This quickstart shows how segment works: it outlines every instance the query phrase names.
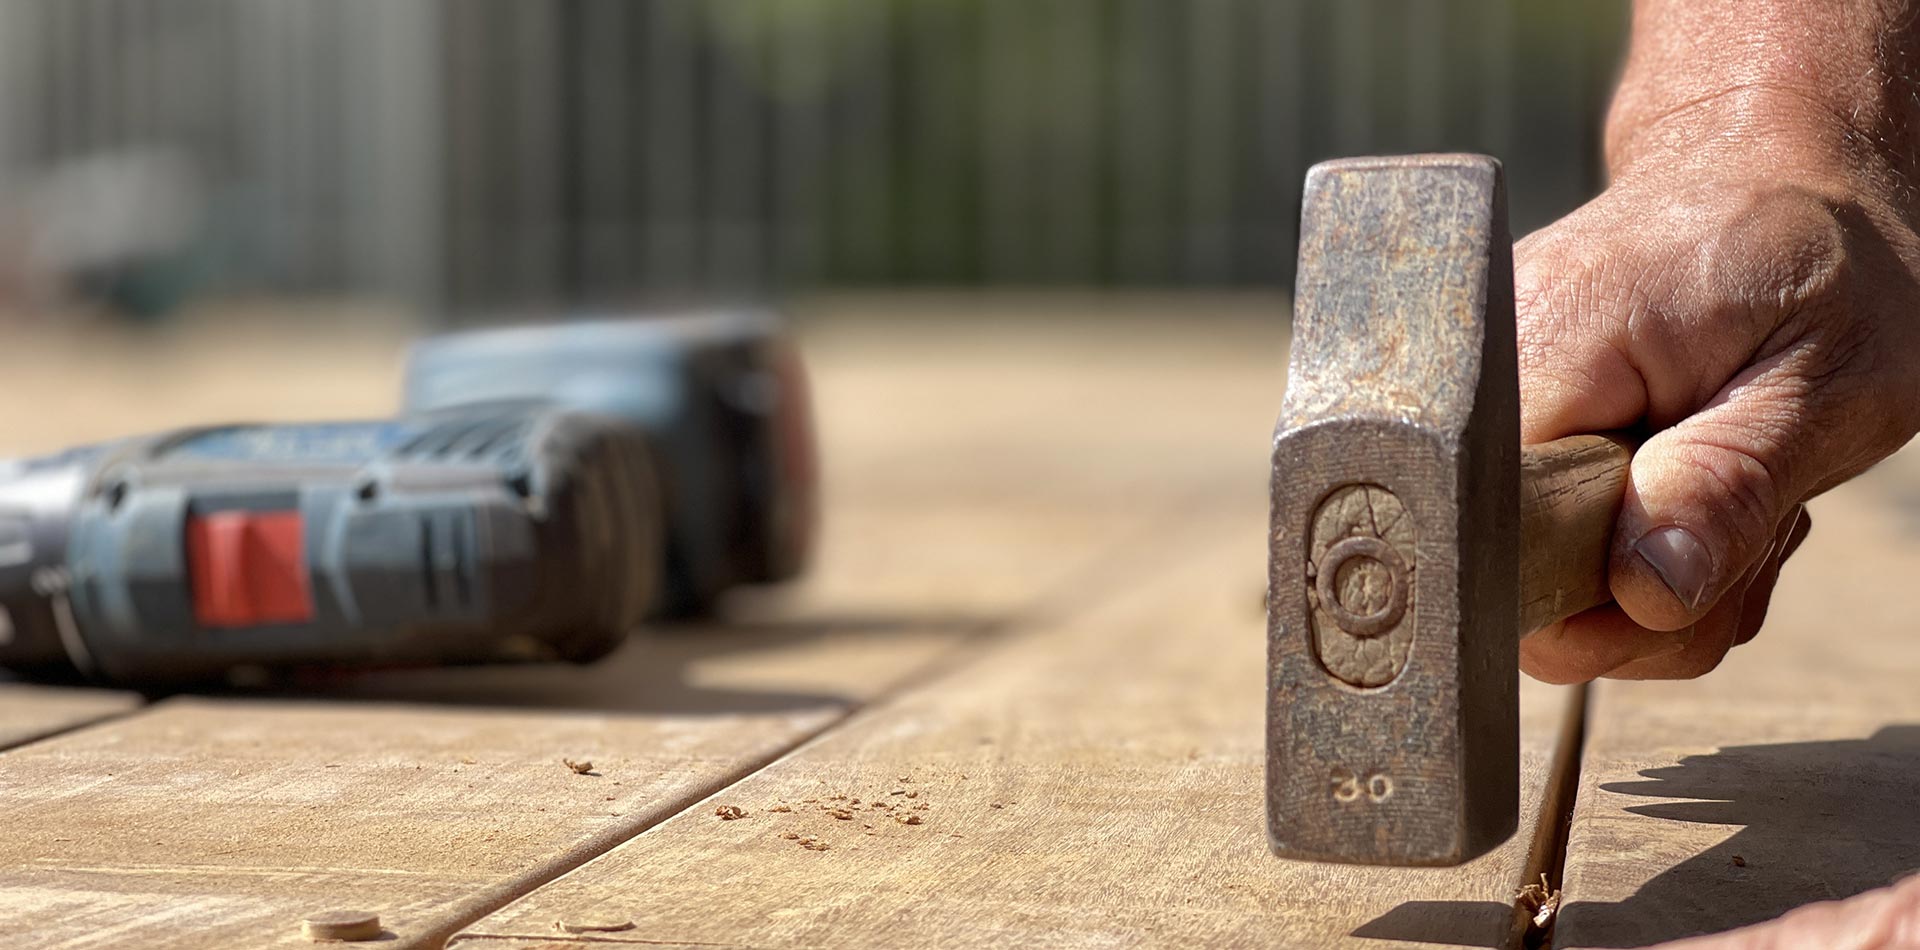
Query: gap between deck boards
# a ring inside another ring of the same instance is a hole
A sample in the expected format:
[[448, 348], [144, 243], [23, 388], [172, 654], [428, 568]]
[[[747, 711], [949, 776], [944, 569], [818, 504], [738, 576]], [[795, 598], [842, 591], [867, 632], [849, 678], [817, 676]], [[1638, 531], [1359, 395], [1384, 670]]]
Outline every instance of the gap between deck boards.
[[[1553, 760], [1549, 768], [1547, 783], [1523, 878], [1523, 884], [1544, 877], [1547, 893], [1557, 896], [1561, 891], [1572, 817], [1580, 780], [1591, 692], [1591, 684], [1578, 684], [1570, 692]], [[1531, 950], [1552, 946], [1554, 917], [1543, 930], [1533, 930], [1529, 915], [1519, 909], [1516, 895], [1516, 912], [1509, 947], [1515, 950]]]

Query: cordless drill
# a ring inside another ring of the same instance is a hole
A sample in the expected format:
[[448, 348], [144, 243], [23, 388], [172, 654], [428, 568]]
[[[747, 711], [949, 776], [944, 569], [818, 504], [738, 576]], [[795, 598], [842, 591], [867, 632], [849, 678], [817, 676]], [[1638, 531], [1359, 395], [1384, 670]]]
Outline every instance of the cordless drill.
[[812, 518], [813, 477], [804, 385], [793, 349], [770, 316], [716, 313], [463, 333], [421, 344], [408, 371], [409, 408], [397, 419], [359, 422], [222, 426], [128, 439], [0, 465], [0, 664], [31, 674], [84, 676], [121, 684], [213, 679], [241, 668], [407, 666], [560, 659], [586, 662], [610, 651], [649, 614], [699, 612], [733, 585], [791, 578], [804, 562]]

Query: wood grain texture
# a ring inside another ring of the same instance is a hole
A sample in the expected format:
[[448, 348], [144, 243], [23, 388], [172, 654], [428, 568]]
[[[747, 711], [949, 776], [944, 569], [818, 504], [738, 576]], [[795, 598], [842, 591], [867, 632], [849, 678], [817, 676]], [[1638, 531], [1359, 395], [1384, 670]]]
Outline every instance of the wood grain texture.
[[1565, 874], [1565, 902], [1555, 935], [1558, 947], [1628, 947], [1732, 928], [1776, 917], [1797, 906], [1871, 890], [1920, 868], [1920, 693], [1920, 647], [1909, 590], [1920, 567], [1920, 532], [1901, 513], [1920, 492], [1920, 458], [1910, 451], [1810, 506], [1817, 526], [1784, 572], [1766, 625], [1754, 642], [1734, 649], [1719, 669], [1696, 682], [1597, 683]]
[[[20, 833], [0, 842], [0, 931], [26, 947], [304, 946], [299, 921], [309, 913], [349, 908], [377, 912], [396, 946], [432, 946], [456, 928], [750, 773], [879, 695], [1022, 641], [1019, 632], [1102, 606], [1157, 574], [1172, 554], [1155, 540], [1198, 500], [1259, 481], [1261, 445], [1283, 339], [1275, 322], [1167, 326], [1102, 315], [1038, 330], [970, 308], [971, 319], [934, 329], [829, 320], [806, 337], [820, 401], [828, 498], [824, 549], [815, 575], [797, 589], [739, 597], [726, 624], [642, 640], [597, 667], [391, 673], [303, 683], [281, 695], [191, 697], [0, 755], [0, 811]], [[1256, 615], [1257, 570], [1236, 595], [1247, 618]], [[597, 775], [577, 775], [561, 759], [590, 760]]]
[[[1261, 498], [1234, 491], [1192, 511], [1186, 524], [1160, 539], [1164, 568], [1081, 616], [1063, 619], [936, 681], [871, 708], [792, 754], [470, 928], [452, 942], [460, 950], [585, 947], [562, 932], [574, 920], [631, 922], [631, 929], [591, 935], [597, 945], [982, 947], [1505, 946], [1513, 939], [1510, 897], [1531, 870], [1526, 833], [1483, 859], [1451, 870], [1395, 869], [1287, 862], [1271, 858], [1262, 842], [1261, 614], [1251, 594], [1261, 583]], [[1570, 692], [1529, 683], [1524, 702], [1527, 826], [1537, 814]], [[722, 821], [714, 811], [730, 804], [746, 817]]]
[[1633, 448], [1623, 439], [1598, 435], [1580, 435], [1522, 449], [1520, 492], [1520, 633], [1526, 633], [1612, 599], [1607, 580], [1611, 539], [1627, 482]]
[[116, 690], [64, 688], [0, 681], [0, 750], [137, 709], [143, 700], [138, 694]]

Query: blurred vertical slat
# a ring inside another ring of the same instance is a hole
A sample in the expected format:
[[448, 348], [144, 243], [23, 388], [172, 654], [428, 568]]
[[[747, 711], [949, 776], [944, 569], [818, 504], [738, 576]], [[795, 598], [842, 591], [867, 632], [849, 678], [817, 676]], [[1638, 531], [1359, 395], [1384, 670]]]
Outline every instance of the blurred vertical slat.
[[1400, 29], [1405, 54], [1402, 93], [1405, 104], [1406, 138], [1411, 149], [1429, 151], [1445, 148], [1444, 120], [1448, 91], [1446, 77], [1450, 50], [1439, 40], [1445, 36], [1444, 21], [1450, 8], [1445, 4], [1412, 0], [1403, 7]]
[[835, 269], [841, 279], [857, 283], [878, 283], [891, 278], [895, 252], [894, 107], [894, 12], [891, 0], [865, 0], [834, 5], [842, 12], [836, 27], [840, 42], [839, 61], [845, 65], [847, 81], [838, 92], [835, 133], [844, 150], [836, 155], [834, 195], [839, 208], [834, 227]]
[[1301, 113], [1305, 104], [1301, 63], [1302, 19], [1300, 3], [1253, 0], [1242, 47], [1252, 67], [1254, 132], [1250, 137], [1252, 172], [1248, 179], [1250, 201], [1242, 206], [1242, 276], [1247, 283], [1277, 286], [1291, 282], [1303, 156]]
[[710, 74], [704, 110], [709, 117], [704, 145], [706, 174], [705, 283], [709, 287], [747, 289], [762, 287], [766, 271], [762, 246], [766, 227], [764, 194], [766, 174], [764, 120], [760, 94], [767, 72], [766, 50], [773, 25], [771, 0], [736, 0], [728, 4], [710, 4], [704, 9], [720, 42], [709, 60]]
[[903, 279], [939, 283], [963, 283], [978, 276], [978, 247], [968, 238], [977, 232], [977, 163], [970, 161], [980, 121], [979, 41], [974, 33], [979, 21], [966, 6], [902, 0], [899, 11], [904, 19], [904, 55], [898, 65], [907, 82], [902, 90], [904, 149], [900, 166], [909, 186], [900, 216], [906, 257]]
[[828, 99], [837, 64], [831, 23], [816, 5], [773, 2], [776, 23], [770, 77], [776, 94], [771, 169], [775, 223], [772, 250], [781, 284], [788, 286], [805, 286], [819, 281], [827, 269], [830, 224], [834, 210], [827, 194], [833, 162], [834, 138], [828, 125]]
[[342, 233], [348, 234], [348, 286], [365, 293], [389, 296], [433, 306], [442, 302], [436, 279], [442, 243], [443, 136], [436, 133], [445, 104], [439, 80], [443, 73], [437, 36], [443, 27], [440, 4], [421, 2], [393, 3], [388, 0], [333, 0], [353, 17], [345, 38], [361, 67], [339, 77], [345, 103], [341, 146], [348, 150], [334, 186], [344, 190]]
[[1237, 169], [1234, 159], [1240, 89], [1236, 83], [1234, 45], [1238, 25], [1233, 0], [1191, 0], [1185, 8], [1189, 26], [1185, 54], [1187, 89], [1183, 105], [1185, 156], [1180, 166], [1185, 178], [1186, 237], [1183, 276], [1187, 281], [1201, 285], [1226, 284], [1234, 271], [1233, 217]]
[[686, 289], [697, 272], [696, 243], [698, 219], [697, 134], [696, 26], [702, 0], [648, 0], [639, 51], [646, 63], [646, 132], [640, 144], [646, 153], [645, 221], [646, 243], [644, 278], [647, 287], [658, 290]]
[[988, 282], [1023, 283], [1036, 279], [1036, 179], [1034, 175], [1035, 95], [1036, 79], [1030, 74], [1041, 55], [1035, 33], [1040, 5], [1024, 0], [980, 0], [976, 5], [981, 19], [981, 125], [977, 139], [983, 178], [981, 237], [984, 272]]
[[574, 101], [567, 138], [579, 153], [561, 158], [576, 180], [570, 194], [568, 211], [577, 233], [580, 260], [576, 263], [581, 295], [597, 302], [619, 295], [637, 257], [637, 227], [641, 214], [637, 185], [643, 175], [634, 136], [639, 87], [629, 79], [626, 67], [639, 33], [633, 26], [639, 12], [630, 0], [579, 0], [569, 34], [568, 61], [560, 64], [570, 75]]
[[516, 286], [509, 300], [512, 305], [548, 304], [560, 300], [565, 249], [558, 154], [561, 137], [558, 69], [561, 57], [558, 3], [550, 2], [529, 3], [511, 0], [500, 9], [508, 11], [509, 47], [505, 72], [515, 80], [507, 107], [512, 123], [509, 175], [514, 202], [506, 223], [512, 249], [510, 259], [504, 263], [516, 274]]
[[1106, 226], [1099, 200], [1109, 145], [1101, 134], [1103, 8], [1101, 0], [1053, 0], [1035, 6], [1042, 10], [1043, 90], [1036, 95], [1050, 119], [1043, 125], [1045, 150], [1037, 176], [1044, 183], [1042, 220], [1044, 276], [1049, 282], [1087, 284], [1099, 282], [1102, 264], [1097, 232]]
[[1175, 191], [1179, 152], [1179, 117], [1185, 110], [1178, 97], [1184, 86], [1177, 66], [1182, 35], [1179, 12], [1164, 0], [1119, 0], [1112, 6], [1114, 52], [1109, 65], [1113, 94], [1107, 99], [1104, 119], [1112, 128], [1114, 178], [1109, 192], [1114, 214], [1112, 261], [1115, 281], [1122, 283], [1155, 284], [1171, 279], [1174, 257]]

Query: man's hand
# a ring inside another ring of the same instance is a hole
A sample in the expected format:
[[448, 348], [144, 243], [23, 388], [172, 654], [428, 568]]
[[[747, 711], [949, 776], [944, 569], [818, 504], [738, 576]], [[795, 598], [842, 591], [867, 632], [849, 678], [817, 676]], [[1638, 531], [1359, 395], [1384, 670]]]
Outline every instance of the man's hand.
[[1702, 675], [1759, 629], [1780, 566], [1809, 528], [1803, 502], [1888, 456], [1920, 429], [1920, 248], [1911, 180], [1920, 86], [1908, 77], [1900, 43], [1920, 48], [1905, 3], [1820, 0], [1766, 4], [1764, 13], [1673, 0], [1643, 0], [1636, 8], [1635, 45], [1609, 124], [1611, 184], [1599, 198], [1515, 247], [1524, 441], [1533, 443], [1582, 432], [1632, 428], [1654, 433], [1636, 455], [1612, 554], [1611, 587], [1617, 601], [1536, 633], [1522, 642], [1522, 667], [1540, 679], [1572, 683], [1597, 677], [1680, 678]]

